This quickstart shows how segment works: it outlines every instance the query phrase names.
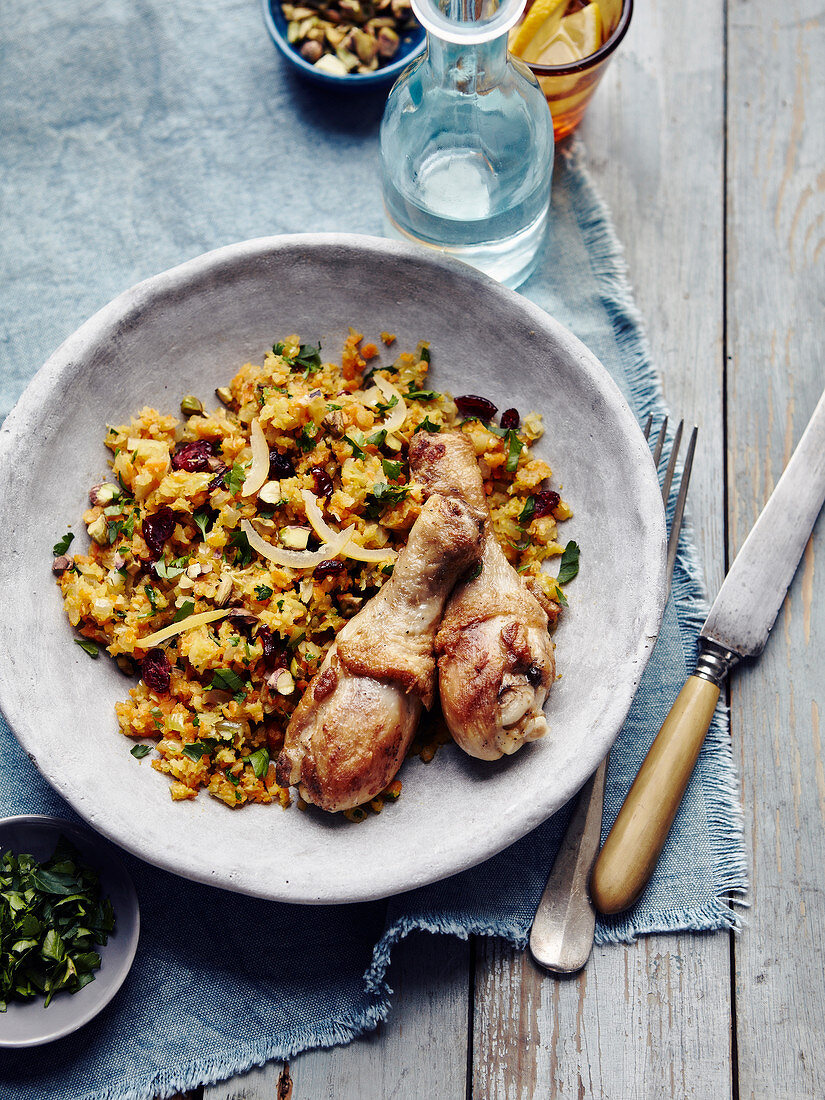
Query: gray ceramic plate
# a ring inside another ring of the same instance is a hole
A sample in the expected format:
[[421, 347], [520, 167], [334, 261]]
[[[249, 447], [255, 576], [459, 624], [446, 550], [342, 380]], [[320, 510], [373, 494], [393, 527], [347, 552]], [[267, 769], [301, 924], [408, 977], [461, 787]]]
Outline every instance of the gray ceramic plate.
[[[404, 244], [350, 235], [301, 235], [255, 240], [220, 249], [154, 277], [119, 296], [65, 342], [36, 376], [0, 432], [0, 528], [5, 542], [0, 562], [0, 704], [17, 736], [45, 776], [85, 819], [112, 840], [149, 861], [190, 878], [272, 899], [308, 903], [365, 900], [420, 886], [476, 864], [528, 833], [574, 794], [611, 746], [625, 718], [658, 631], [664, 600], [664, 518], [656, 476], [645, 441], [627, 404], [598, 361], [571, 333], [530, 302], [464, 265]], [[383, 329], [399, 336], [390, 356], [429, 339], [433, 356], [432, 384], [439, 389], [484, 394], [500, 406], [543, 412], [547, 431], [536, 451], [549, 460], [576, 514], [564, 531], [582, 547], [581, 573], [568, 590], [570, 605], [556, 634], [559, 680], [548, 701], [549, 736], [496, 764], [476, 762], [449, 745], [428, 766], [413, 758], [402, 769], [404, 793], [398, 803], [356, 827], [342, 818], [254, 805], [235, 813], [204, 793], [194, 802], [172, 803], [165, 779], [129, 754], [130, 743], [118, 735], [112, 708], [130, 686], [111, 660], [90, 660], [74, 642], [50, 573], [51, 545], [71, 526], [80, 533], [72, 549], [86, 547], [81, 517], [89, 487], [106, 475], [105, 424], [122, 422], [145, 404], [176, 413], [182, 394], [209, 396], [246, 361], [259, 361], [272, 342], [295, 331], [335, 356], [351, 323], [374, 340]]]
[[93, 981], [75, 994], [57, 994], [46, 1009], [42, 997], [28, 1002], [11, 1002], [0, 1016], [0, 1047], [29, 1047], [52, 1041], [77, 1030], [101, 1011], [114, 996], [127, 976], [135, 956], [139, 935], [139, 909], [134, 887], [125, 869], [109, 844], [93, 833], [71, 822], [53, 817], [31, 815], [0, 819], [0, 853], [10, 850], [16, 854], [29, 853], [39, 860], [50, 857], [61, 834], [77, 848], [86, 864], [98, 872], [103, 894], [112, 900], [117, 926], [105, 945], [98, 946], [102, 964]]

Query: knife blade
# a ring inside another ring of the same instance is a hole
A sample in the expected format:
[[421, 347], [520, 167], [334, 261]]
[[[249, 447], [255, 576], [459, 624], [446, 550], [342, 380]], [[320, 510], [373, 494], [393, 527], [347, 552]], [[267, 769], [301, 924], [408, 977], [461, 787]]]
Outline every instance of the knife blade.
[[746, 539], [723, 583], [699, 636], [741, 656], [757, 656], [764, 648], [825, 498], [825, 397], [823, 393], [799, 443], [766, 505]]
[[757, 656], [764, 648], [825, 498], [825, 396], [823, 392], [798, 445], [766, 505], [731, 566], [700, 633], [696, 667], [681, 690], [642, 765], [593, 868], [590, 883], [591, 900], [602, 913], [611, 914], [629, 908], [640, 897], [656, 865], [693, 770], [727, 675], [742, 658]]

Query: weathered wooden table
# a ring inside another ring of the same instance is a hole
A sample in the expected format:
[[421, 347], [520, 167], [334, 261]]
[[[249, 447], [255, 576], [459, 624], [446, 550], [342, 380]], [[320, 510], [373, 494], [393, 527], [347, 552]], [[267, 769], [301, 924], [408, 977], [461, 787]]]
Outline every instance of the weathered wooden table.
[[[562, 983], [539, 973], [529, 959], [494, 941], [456, 942], [417, 936], [397, 949], [391, 979], [395, 992], [393, 1013], [375, 1034], [344, 1048], [316, 1052], [202, 1090], [203, 1100], [272, 1100], [293, 1085], [292, 1100], [375, 1098], [458, 1100], [462, 1098], [604, 1097], [616, 1100], [674, 1097], [820, 1100], [825, 1094], [825, 765], [822, 752], [825, 702], [825, 570], [815, 560], [825, 553], [825, 522], [821, 519], [760, 663], [736, 673], [730, 688], [732, 737], [741, 780], [751, 877], [750, 906], [740, 935], [671, 935], [646, 938], [631, 946], [597, 949], [582, 976]], [[821, 0], [729, 0], [727, 6], [710, 0], [638, 0], [634, 23], [582, 126], [589, 162], [614, 216], [670, 407], [701, 425], [700, 448], [691, 487], [692, 512], [712, 594], [772, 489], [825, 384], [825, 355], [820, 346], [825, 309], [825, 16]]]

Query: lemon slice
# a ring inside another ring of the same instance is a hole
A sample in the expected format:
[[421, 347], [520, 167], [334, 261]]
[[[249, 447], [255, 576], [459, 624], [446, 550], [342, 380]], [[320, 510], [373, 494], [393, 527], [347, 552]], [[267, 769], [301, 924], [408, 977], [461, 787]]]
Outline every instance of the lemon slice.
[[518, 55], [524, 57], [526, 48], [547, 20], [553, 24], [549, 29], [550, 36], [557, 30], [561, 22], [562, 17], [567, 6], [568, 0], [535, 0], [524, 20], [516, 29], [509, 43], [511, 50]]
[[530, 51], [523, 54], [525, 60], [547, 65], [564, 65], [581, 60], [596, 52], [602, 44], [603, 29], [601, 12], [595, 0], [583, 8], [562, 18], [556, 32], [549, 38], [542, 36], [541, 42], [530, 42]]

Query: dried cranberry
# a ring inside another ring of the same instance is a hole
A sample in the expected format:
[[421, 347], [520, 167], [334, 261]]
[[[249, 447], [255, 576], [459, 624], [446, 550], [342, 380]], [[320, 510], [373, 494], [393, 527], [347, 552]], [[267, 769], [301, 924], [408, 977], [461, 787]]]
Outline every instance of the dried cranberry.
[[329, 498], [333, 491], [333, 483], [328, 473], [320, 466], [314, 466], [311, 471], [314, 481], [316, 494]]
[[269, 476], [273, 479], [277, 479], [294, 477], [296, 473], [294, 466], [289, 456], [273, 448], [269, 453], [270, 465]]
[[497, 407], [488, 399], [474, 395], [466, 395], [455, 398], [455, 403], [462, 417], [477, 417], [482, 420], [490, 421], [497, 411]]
[[268, 627], [262, 625], [257, 632], [257, 638], [261, 643], [263, 652], [262, 659], [266, 669], [271, 670], [285, 666], [285, 647], [280, 639], [276, 638]]
[[321, 578], [328, 576], [337, 575], [344, 571], [345, 567], [344, 563], [339, 560], [323, 560], [314, 568], [314, 577]]
[[172, 509], [168, 505], [164, 505], [154, 513], [145, 517], [142, 523], [142, 534], [154, 561], [162, 555], [165, 542], [173, 533], [176, 521]]
[[535, 664], [531, 664], [527, 669], [525, 675], [529, 683], [533, 686], [538, 686], [542, 681], [543, 676], [541, 668]]
[[510, 430], [518, 429], [520, 422], [520, 416], [516, 408], [511, 408], [502, 413], [500, 420], [500, 425], [503, 429]]
[[225, 487], [225, 479], [228, 472], [228, 467], [221, 462], [216, 470], [215, 466], [210, 468], [214, 470], [216, 476], [210, 482], [208, 486], [208, 492]]
[[201, 440], [182, 444], [178, 447], [172, 456], [171, 461], [172, 468], [176, 470], [185, 470], [189, 472], [203, 472], [210, 469], [210, 460], [213, 456], [213, 446], [209, 441]]
[[560, 497], [557, 492], [550, 490], [546, 490], [538, 493], [533, 498], [535, 503], [534, 518], [539, 518], [550, 515], [560, 502]]
[[143, 680], [148, 688], [158, 694], [164, 694], [169, 691], [171, 670], [169, 662], [165, 652], [161, 649], [151, 649], [143, 659], [141, 668]]

